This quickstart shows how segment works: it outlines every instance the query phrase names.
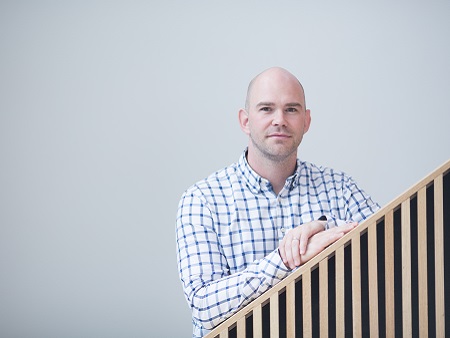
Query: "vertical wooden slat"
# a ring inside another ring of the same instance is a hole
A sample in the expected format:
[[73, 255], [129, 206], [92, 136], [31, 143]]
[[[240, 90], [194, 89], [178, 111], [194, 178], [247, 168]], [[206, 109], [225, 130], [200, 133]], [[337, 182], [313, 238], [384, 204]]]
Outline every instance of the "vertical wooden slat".
[[336, 337], [345, 337], [345, 295], [344, 272], [344, 247], [342, 246], [336, 249], [335, 261], [336, 261], [335, 267], [336, 271], [335, 273], [336, 279]]
[[417, 199], [418, 209], [418, 281], [419, 303], [419, 327], [420, 337], [428, 337], [428, 298], [427, 267], [427, 231], [426, 208], [426, 187], [419, 190]]
[[434, 211], [435, 233], [435, 286], [436, 308], [436, 337], [445, 337], [445, 302], [444, 279], [444, 236], [443, 225], [444, 227], [443, 218], [443, 176], [441, 175], [434, 180]]
[[254, 338], [262, 338], [262, 305], [260, 304], [253, 309], [253, 332]]
[[395, 294], [394, 285], [394, 241], [393, 218], [393, 210], [389, 210], [385, 216], [385, 299], [386, 309], [385, 307], [386, 315], [386, 338], [395, 338], [395, 305], [394, 298]]
[[280, 294], [276, 293], [270, 297], [270, 337], [273, 338], [279, 338], [279, 295]]
[[243, 317], [239, 318], [237, 322], [237, 338], [245, 338], [246, 336], [246, 319], [244, 315]]
[[412, 312], [411, 308], [412, 304], [411, 297], [411, 248], [410, 215], [410, 200], [408, 197], [401, 205], [401, 212], [402, 254], [402, 303], [403, 325], [403, 337], [412, 337]]
[[227, 328], [221, 332], [220, 333], [219, 337], [222, 338], [228, 338], [228, 328]]
[[360, 236], [355, 236], [351, 241], [352, 267], [352, 308], [353, 316], [352, 320], [353, 326], [353, 337], [358, 338], [362, 336], [361, 309], [361, 279], [360, 240]]
[[329, 318], [328, 312], [329, 310], [333, 311], [333, 309], [328, 309], [328, 259], [323, 259], [319, 264], [319, 292], [320, 324], [320, 338], [328, 338], [328, 316]]
[[368, 262], [369, 292], [369, 298], [370, 316], [369, 320], [370, 324], [370, 337], [379, 337], [378, 308], [378, 269], [377, 260], [378, 256], [377, 247], [377, 225], [378, 224], [374, 223], [368, 226]]
[[311, 308], [312, 310], [311, 301], [311, 270], [309, 269], [303, 273], [302, 282], [302, 286], [303, 308], [302, 312], [303, 316], [303, 337], [312, 337], [312, 319]]
[[294, 338], [295, 336], [295, 282], [291, 281], [286, 287], [286, 318], [287, 334], [287, 338]]

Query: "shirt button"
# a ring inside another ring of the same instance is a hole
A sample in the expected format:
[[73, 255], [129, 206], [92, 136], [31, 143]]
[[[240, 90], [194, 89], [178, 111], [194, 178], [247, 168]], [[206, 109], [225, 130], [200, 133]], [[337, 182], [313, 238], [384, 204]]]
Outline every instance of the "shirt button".
[[283, 233], [285, 233], [285, 231], [286, 231], [284, 227], [283, 227], [279, 230]]

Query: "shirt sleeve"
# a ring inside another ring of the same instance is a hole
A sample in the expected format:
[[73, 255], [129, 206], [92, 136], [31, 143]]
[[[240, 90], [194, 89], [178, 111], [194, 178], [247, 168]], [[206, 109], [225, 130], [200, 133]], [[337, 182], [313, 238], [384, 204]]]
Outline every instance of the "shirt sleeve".
[[248, 264], [245, 269], [237, 273], [231, 274], [227, 262], [227, 257], [223, 254], [218, 236], [215, 230], [214, 219], [206, 201], [194, 194], [187, 193], [182, 196], [178, 209], [176, 229], [178, 268], [186, 299], [191, 307], [193, 317], [206, 329], [211, 329], [229, 317], [241, 308], [287, 276], [290, 272], [284, 265], [276, 249], [261, 259]]
[[365, 191], [359, 188], [354, 180], [351, 177], [347, 176], [345, 178], [344, 193], [344, 197], [346, 212], [346, 219], [361, 222], [367, 218], [380, 209], [380, 206], [375, 202], [372, 199]]

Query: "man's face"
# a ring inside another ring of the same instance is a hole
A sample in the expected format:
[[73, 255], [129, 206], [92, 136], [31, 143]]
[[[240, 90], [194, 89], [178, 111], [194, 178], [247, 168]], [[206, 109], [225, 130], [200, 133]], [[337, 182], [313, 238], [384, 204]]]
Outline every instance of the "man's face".
[[249, 150], [256, 152], [258, 156], [261, 156], [272, 161], [282, 161], [290, 157], [297, 156], [297, 149], [304, 135], [309, 128], [310, 122], [310, 111], [305, 109], [305, 101], [302, 87], [294, 77], [289, 74], [281, 73], [263, 74], [255, 81], [250, 90], [246, 117], [247, 119], [242, 126], [244, 131], [248, 134], [250, 139]]

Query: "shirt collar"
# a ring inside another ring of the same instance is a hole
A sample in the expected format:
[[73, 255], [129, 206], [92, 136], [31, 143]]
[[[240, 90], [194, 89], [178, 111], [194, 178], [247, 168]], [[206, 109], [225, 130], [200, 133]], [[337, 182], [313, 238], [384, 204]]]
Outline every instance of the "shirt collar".
[[238, 162], [238, 169], [243, 181], [244, 181], [252, 192], [253, 193], [258, 193], [262, 191], [261, 185], [263, 181], [268, 181], [264, 179], [253, 170], [248, 163], [246, 156], [247, 154], [247, 149], [245, 149], [240, 158]]
[[[253, 170], [248, 163], [246, 156], [247, 154], [247, 149], [245, 149], [238, 161], [238, 170], [241, 175], [243, 180], [249, 188], [253, 193], [257, 193], [271, 189], [270, 182], [266, 179], [262, 177]], [[297, 158], [297, 165], [294, 174], [287, 178], [287, 182], [290, 182], [289, 191], [299, 185], [299, 181], [301, 168], [301, 161]]]

